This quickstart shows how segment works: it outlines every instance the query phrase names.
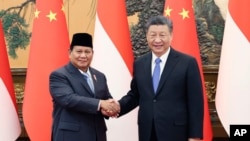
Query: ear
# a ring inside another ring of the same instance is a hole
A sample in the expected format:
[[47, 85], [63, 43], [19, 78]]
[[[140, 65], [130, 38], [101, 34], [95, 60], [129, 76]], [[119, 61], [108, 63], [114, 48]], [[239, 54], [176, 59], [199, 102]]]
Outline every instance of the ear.
[[70, 48], [69, 47], [68, 52], [69, 56], [71, 52]]
[[170, 42], [172, 42], [173, 37], [173, 33], [171, 33], [170, 36]]

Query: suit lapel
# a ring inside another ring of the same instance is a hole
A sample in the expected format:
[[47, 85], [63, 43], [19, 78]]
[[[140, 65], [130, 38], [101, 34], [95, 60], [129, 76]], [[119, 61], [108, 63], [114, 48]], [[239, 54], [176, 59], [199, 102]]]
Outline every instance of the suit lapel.
[[75, 79], [77, 80], [75, 81], [80, 81], [80, 84], [86, 89], [90, 96], [94, 96], [94, 95], [89, 86], [86, 80], [84, 80], [84, 76], [81, 74], [79, 70], [70, 63], [67, 65], [67, 66], [70, 73], [74, 78]]
[[162, 72], [158, 88], [157, 93], [161, 90], [168, 77], [172, 72], [175, 66], [178, 61], [178, 55], [177, 55], [175, 50], [172, 48], [171, 48], [166, 64], [165, 64], [163, 72]]
[[150, 88], [150, 92], [151, 90], [154, 95], [153, 83], [152, 76], [151, 64], [152, 58], [152, 53], [149, 53], [148, 56], [147, 55], [144, 59], [146, 60], [142, 62], [144, 62], [144, 66], [146, 81], [144, 83], [148, 82], [147, 85], [148, 85], [147, 88]]

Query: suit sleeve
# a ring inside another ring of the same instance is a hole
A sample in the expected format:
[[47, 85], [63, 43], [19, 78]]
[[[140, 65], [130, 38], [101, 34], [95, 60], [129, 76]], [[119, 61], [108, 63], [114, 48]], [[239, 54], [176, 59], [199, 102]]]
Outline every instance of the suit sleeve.
[[203, 90], [201, 76], [198, 65], [196, 61], [197, 60], [193, 58], [190, 62], [187, 72], [187, 102], [189, 114], [189, 138], [203, 138], [203, 127], [204, 107]]
[[53, 98], [53, 102], [54, 102], [66, 109], [69, 109], [74, 111], [81, 112], [96, 114], [98, 113], [97, 108], [98, 110], [99, 99], [92, 98], [77, 94], [72, 88], [73, 87], [72, 85], [66, 76], [62, 74], [57, 72], [53, 72], [50, 76], [49, 80], [50, 90], [51, 95]]
[[[133, 78], [130, 84], [130, 89], [126, 95], [122, 97], [119, 101], [121, 107], [121, 111], [119, 115], [121, 116], [129, 112], [135, 108], [139, 105], [139, 95], [136, 81], [135, 77], [134, 77]], [[134, 68], [133, 77], [134, 75], [135, 76], [136, 69], [135, 66], [135, 62], [134, 64]]]

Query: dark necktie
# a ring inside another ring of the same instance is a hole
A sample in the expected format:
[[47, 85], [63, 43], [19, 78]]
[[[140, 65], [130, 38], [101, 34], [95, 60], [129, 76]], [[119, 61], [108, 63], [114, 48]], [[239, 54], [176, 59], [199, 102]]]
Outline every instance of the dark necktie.
[[155, 67], [153, 73], [153, 84], [154, 92], [156, 93], [158, 86], [160, 78], [160, 65], [161, 59], [159, 58], [158, 57], [155, 61]]

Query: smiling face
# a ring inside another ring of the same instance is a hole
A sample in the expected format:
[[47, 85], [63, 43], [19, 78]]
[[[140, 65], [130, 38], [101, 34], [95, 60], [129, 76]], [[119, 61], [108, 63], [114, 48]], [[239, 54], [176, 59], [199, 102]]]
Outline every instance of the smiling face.
[[72, 50], [70, 50], [69, 54], [69, 58], [72, 64], [77, 68], [85, 72], [87, 71], [89, 66], [90, 66], [93, 56], [93, 49], [89, 47], [81, 46], [74, 46]]
[[148, 29], [146, 35], [147, 42], [149, 47], [153, 53], [159, 57], [165, 53], [167, 51], [171, 44], [172, 38], [172, 33], [170, 31], [168, 26], [166, 25], [150, 25]]

